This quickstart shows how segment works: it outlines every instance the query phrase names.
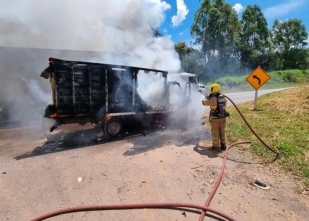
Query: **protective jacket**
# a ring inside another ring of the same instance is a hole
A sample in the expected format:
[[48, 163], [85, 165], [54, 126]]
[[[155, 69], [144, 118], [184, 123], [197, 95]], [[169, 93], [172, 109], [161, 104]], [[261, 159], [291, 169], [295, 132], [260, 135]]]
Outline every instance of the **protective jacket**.
[[215, 93], [217, 94], [211, 94], [207, 97], [206, 97], [202, 100], [202, 104], [205, 106], [210, 106], [210, 112], [209, 117], [212, 118], [224, 118], [229, 116], [229, 113], [227, 112], [225, 108], [227, 102], [225, 97], [219, 93]]

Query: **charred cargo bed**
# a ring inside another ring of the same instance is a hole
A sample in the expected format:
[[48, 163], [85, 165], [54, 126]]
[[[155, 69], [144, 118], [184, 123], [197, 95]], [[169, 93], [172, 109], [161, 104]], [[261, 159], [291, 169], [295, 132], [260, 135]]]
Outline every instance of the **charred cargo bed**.
[[[138, 119], [150, 121], [161, 120], [169, 109], [168, 89], [167, 76], [168, 72], [160, 70], [128, 66], [98, 63], [94, 63], [77, 61], [67, 61], [53, 58], [49, 58], [49, 67], [42, 72], [41, 76], [50, 80], [52, 91], [52, 102], [45, 108], [45, 117], [55, 119], [56, 123], [51, 129], [52, 132], [58, 125], [72, 123], [84, 124], [90, 122], [98, 126], [107, 134], [111, 136], [116, 136], [120, 134], [125, 124], [132, 120]], [[145, 79], [152, 82], [152, 78], [147, 79], [150, 75], [156, 76], [159, 84], [160, 85], [147, 101], [139, 95], [154, 90], [146, 86], [144, 91], [138, 93], [138, 88], [140, 83], [138, 79], [141, 74]]]

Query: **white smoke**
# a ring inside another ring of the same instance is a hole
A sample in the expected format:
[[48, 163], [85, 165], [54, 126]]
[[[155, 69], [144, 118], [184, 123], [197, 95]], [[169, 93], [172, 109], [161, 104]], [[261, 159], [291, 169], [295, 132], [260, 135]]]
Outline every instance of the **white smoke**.
[[177, 55], [174, 50], [174, 43], [167, 37], [153, 38], [153, 30], [158, 29], [165, 19], [165, 11], [170, 9], [170, 5], [164, 1], [160, 0], [122, 0], [118, 1], [110, 0], [99, 1], [95, 0], [90, 0], [86, 1], [80, 0], [55, 0], [51, 1], [33, 0], [11, 0], [0, 3], [1, 8], [0, 15], [0, 46], [54, 49], [62, 49], [88, 51], [101, 51], [103, 63], [114, 63], [126, 65], [140, 66], [152, 68], [158, 68], [173, 71], [177, 71], [180, 67], [180, 63]]
[[48, 93], [42, 90], [40, 86], [38, 81], [36, 80], [31, 79], [28, 84], [29, 92], [31, 95], [37, 99], [38, 99], [39, 102], [46, 103], [50, 102], [50, 93]]
[[0, 88], [1, 95], [0, 100], [13, 103], [14, 108], [8, 111], [11, 118], [24, 120], [25, 111], [36, 118], [43, 117], [41, 111], [51, 99], [49, 80], [41, 79], [40, 74], [48, 65], [48, 58], [53, 57], [66, 60], [78, 60], [82, 61], [117, 64], [149, 68], [175, 72], [180, 69], [180, 60], [174, 49], [174, 44], [168, 36], [154, 37], [154, 30], [158, 30], [165, 19], [165, 12], [172, 7], [163, 0], [106, 0], [102, 1], [92, 0], [85, 1], [81, 0], [55, 0], [51, 1], [33, 0], [12, 0], [8, 1], [0, 1], [0, 54], [2, 67], [0, 71], [1, 77], [1, 85], [6, 86]]

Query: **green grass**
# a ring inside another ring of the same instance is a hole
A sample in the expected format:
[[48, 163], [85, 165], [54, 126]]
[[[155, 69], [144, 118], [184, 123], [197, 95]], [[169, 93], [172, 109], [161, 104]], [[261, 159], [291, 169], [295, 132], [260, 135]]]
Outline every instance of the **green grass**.
[[[289, 89], [282, 91], [264, 95], [258, 98], [257, 106], [257, 110], [254, 110], [254, 102], [248, 102], [238, 105], [238, 107], [254, 130], [269, 147], [278, 149], [280, 152], [280, 157], [276, 162], [282, 169], [295, 175], [302, 178], [305, 189], [309, 191], [309, 138], [308, 134], [309, 130], [309, 86], [303, 86]], [[274, 159], [274, 154], [266, 148], [263, 145], [252, 133], [238, 113], [235, 108], [229, 105], [228, 110], [232, 116], [228, 118], [227, 131], [227, 138], [230, 144], [236, 142], [245, 140], [254, 142], [250, 146], [250, 152], [261, 159], [270, 160]]]
[[[260, 89], [272, 89], [285, 87], [302, 86], [309, 84], [309, 70], [299, 70], [295, 69], [297, 70], [293, 70], [275, 71], [266, 73], [270, 76], [270, 80], [265, 83]], [[242, 91], [251, 91], [255, 89], [246, 81], [246, 79], [250, 73], [243, 75], [228, 75], [220, 78], [213, 82], [200, 82], [205, 84], [206, 88], [209, 89], [212, 83], [219, 83], [221, 86], [224, 93]]]
[[[309, 86], [307, 86], [309, 82], [309, 70], [285, 70], [283, 71], [277, 71], [269, 72], [270, 80], [265, 83], [259, 90], [282, 88], [290, 88], [286, 90], [260, 96], [257, 103], [257, 110], [254, 110], [254, 101], [241, 104], [239, 108], [253, 129], [269, 147], [278, 149], [280, 152], [280, 158], [274, 163], [284, 170], [303, 179], [303, 186], [309, 191], [309, 117]], [[274, 158], [274, 154], [265, 147], [255, 136], [246, 125], [236, 110], [232, 106], [227, 108], [232, 116], [228, 119], [227, 130], [227, 137], [230, 144], [241, 141], [253, 141], [249, 151], [254, 155], [266, 161], [270, 161]], [[205, 86], [208, 90], [214, 82], [221, 84], [221, 92], [225, 93], [245, 91], [254, 91], [254, 88], [245, 80], [249, 74], [238, 76], [227, 76], [220, 78], [213, 82], [207, 82]]]

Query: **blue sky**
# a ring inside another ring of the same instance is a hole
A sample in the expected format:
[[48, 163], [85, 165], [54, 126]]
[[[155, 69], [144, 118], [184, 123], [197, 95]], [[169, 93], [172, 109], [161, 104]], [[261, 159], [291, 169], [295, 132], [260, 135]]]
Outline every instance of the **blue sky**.
[[[276, 0], [272, 1], [244, 0], [226, 0], [238, 13], [239, 18], [241, 18], [242, 13], [248, 5], [252, 5], [256, 4], [260, 6], [262, 11], [264, 15], [267, 20], [268, 26], [271, 29], [274, 20], [277, 19], [281, 21], [288, 19], [300, 19], [306, 27], [308, 33], [309, 31], [309, 0]], [[176, 43], [180, 41], [184, 41], [189, 44], [192, 39], [190, 32], [190, 27], [194, 20], [194, 15], [198, 8], [200, 7], [201, 1], [197, 0], [164, 0], [170, 5], [170, 9], [165, 12], [165, 20], [160, 29], [163, 34], [170, 36], [172, 40]]]

